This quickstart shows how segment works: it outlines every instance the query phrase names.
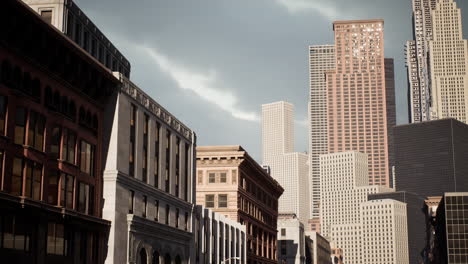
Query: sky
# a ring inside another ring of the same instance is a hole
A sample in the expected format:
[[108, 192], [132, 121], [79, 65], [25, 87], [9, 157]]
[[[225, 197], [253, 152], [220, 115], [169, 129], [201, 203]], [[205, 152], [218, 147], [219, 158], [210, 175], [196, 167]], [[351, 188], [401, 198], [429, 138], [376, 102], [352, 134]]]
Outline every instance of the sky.
[[[407, 81], [404, 46], [412, 37], [411, 18], [411, 0], [130, 0], [74, 0], [78, 5], [126, 57], [132, 63], [131, 80], [190, 128], [197, 133], [197, 145], [241, 145], [261, 164], [261, 105], [278, 101], [287, 101], [295, 105], [295, 151], [304, 152], [308, 149], [307, 105], [309, 92], [308, 45], [333, 44], [333, 33], [332, 22], [336, 20], [385, 19], [385, 56], [395, 59], [397, 122], [401, 124], [407, 123]], [[456, 0], [462, 11], [464, 28], [468, 29], [468, 0]]]

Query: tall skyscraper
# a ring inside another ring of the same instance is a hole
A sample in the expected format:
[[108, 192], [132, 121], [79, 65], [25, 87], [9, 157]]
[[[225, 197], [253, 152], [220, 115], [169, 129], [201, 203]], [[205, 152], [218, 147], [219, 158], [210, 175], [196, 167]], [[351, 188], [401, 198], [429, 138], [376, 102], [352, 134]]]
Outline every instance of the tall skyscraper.
[[319, 218], [320, 191], [320, 155], [328, 153], [327, 114], [327, 88], [325, 78], [326, 72], [335, 68], [335, 49], [333, 45], [318, 45], [309, 47], [309, 70], [310, 74], [309, 111], [309, 171], [310, 179], [309, 183], [311, 207], [311, 214], [310, 218]]
[[428, 62], [428, 41], [432, 39], [432, 17], [431, 13], [435, 6], [437, 0], [413, 0], [412, 6], [413, 10], [413, 40], [407, 42], [406, 47], [406, 63], [408, 74], [408, 100], [409, 120], [411, 123], [429, 120], [430, 95]]
[[468, 119], [468, 41], [463, 38], [461, 11], [457, 6], [456, 2], [452, 0], [438, 1], [432, 13], [432, 22], [433, 38], [429, 41], [431, 84], [432, 103], [431, 106], [431, 119], [438, 119], [450, 117], [466, 123]]
[[336, 65], [335, 69], [326, 73], [327, 97], [328, 153], [351, 151], [357, 151], [367, 153], [369, 158], [369, 184], [391, 186], [389, 158], [389, 124], [388, 119], [392, 108], [387, 105], [394, 104], [394, 99], [387, 97], [387, 85], [394, 83], [390, 80], [393, 70], [389, 64], [385, 68], [383, 20], [357, 20], [355, 21], [340, 21], [334, 22], [336, 57]]
[[279, 201], [279, 212], [294, 212], [304, 225], [310, 217], [309, 211], [310, 207], [309, 198], [309, 175], [307, 162], [309, 156], [303, 153], [292, 152], [294, 148], [294, 108], [292, 104], [281, 101], [262, 105], [262, 131], [263, 165], [270, 166], [271, 176], [277, 180], [285, 190]]

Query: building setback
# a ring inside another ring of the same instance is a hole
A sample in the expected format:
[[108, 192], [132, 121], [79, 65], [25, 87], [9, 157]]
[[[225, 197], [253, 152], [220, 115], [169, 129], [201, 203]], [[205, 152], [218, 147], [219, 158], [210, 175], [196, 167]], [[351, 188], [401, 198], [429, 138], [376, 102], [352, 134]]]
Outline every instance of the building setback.
[[277, 234], [278, 200], [284, 189], [258, 164], [250, 156], [241, 146], [203, 146], [197, 148], [197, 187], [196, 200], [198, 205], [203, 205], [208, 208], [246, 226], [247, 230], [247, 264], [272, 264], [277, 262]]
[[385, 65], [384, 52], [384, 20], [357, 20], [353, 21], [334, 21], [336, 68], [326, 73], [327, 97], [328, 153], [333, 153], [349, 151], [357, 151], [369, 154], [369, 185], [376, 185], [391, 186], [389, 158], [389, 128], [391, 124], [389, 117], [395, 115], [394, 106], [394, 95], [388, 97], [394, 90], [393, 80], [391, 80], [393, 71], [391, 61], [386, 61], [390, 64]]
[[51, 24], [66, 35], [73, 41], [106, 67], [114, 72], [120, 72], [129, 79], [131, 67], [130, 63], [120, 52], [114, 45], [99, 29], [76, 4], [73, 0], [22, 0], [41, 16], [43, 20]]
[[327, 109], [327, 89], [325, 77], [325, 72], [335, 69], [335, 49], [333, 45], [318, 45], [309, 47], [309, 68], [310, 80], [309, 103], [309, 177], [310, 201], [311, 205], [309, 218], [318, 220], [320, 211], [319, 209], [320, 201], [320, 155], [328, 153]]
[[443, 119], [399, 126], [395, 127], [394, 133], [395, 137], [396, 177], [396, 189], [399, 191], [405, 191], [414, 193], [424, 197], [435, 196], [442, 196], [444, 192], [455, 192], [468, 190], [468, 163], [466, 162], [468, 159], [468, 125], [453, 119]]
[[106, 121], [106, 129], [110, 131], [109, 148], [104, 175], [104, 197], [106, 201], [103, 211], [104, 218], [112, 222], [109, 238], [109, 252], [105, 263], [145, 263], [153, 261], [161, 263], [189, 263], [192, 241], [192, 208], [195, 203], [195, 187], [193, 180], [196, 136], [192, 131], [121, 74], [116, 74], [122, 83], [116, 99], [115, 111], [107, 112]]
[[0, 254], [4, 263], [104, 263], [110, 223], [102, 218], [102, 207], [104, 202], [102, 198], [104, 158], [108, 151], [103, 141], [110, 136], [103, 128], [105, 108], [112, 108], [112, 100], [119, 82], [110, 72], [60, 32], [46, 23], [28, 7], [19, 0], [2, 0], [0, 6], [3, 14], [0, 18], [0, 122], [0, 175], [1, 179], [0, 206], [2, 210], [0, 217]]
[[294, 212], [304, 225], [306, 224], [310, 216], [309, 211], [310, 207], [309, 198], [309, 176], [308, 155], [303, 153], [293, 152], [294, 146], [294, 105], [283, 101], [262, 105], [262, 135], [263, 165], [268, 166], [271, 172], [271, 176], [278, 181], [285, 190], [279, 201], [279, 212]]

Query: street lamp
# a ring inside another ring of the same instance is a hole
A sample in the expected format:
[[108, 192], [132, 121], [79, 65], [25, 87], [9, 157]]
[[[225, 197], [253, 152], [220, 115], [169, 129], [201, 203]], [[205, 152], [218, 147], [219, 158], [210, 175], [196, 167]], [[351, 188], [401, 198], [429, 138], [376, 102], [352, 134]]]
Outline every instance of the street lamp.
[[231, 260], [231, 259], [238, 260], [240, 261], [240, 257], [232, 257], [228, 258], [224, 260], [221, 261], [221, 264], [225, 264], [225, 262]]

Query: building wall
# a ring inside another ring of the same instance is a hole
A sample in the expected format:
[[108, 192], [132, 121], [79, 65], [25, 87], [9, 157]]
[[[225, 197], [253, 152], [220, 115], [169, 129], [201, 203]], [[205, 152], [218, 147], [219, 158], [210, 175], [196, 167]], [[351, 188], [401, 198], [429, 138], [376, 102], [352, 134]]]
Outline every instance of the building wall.
[[292, 104], [282, 101], [274, 103], [262, 105], [262, 146], [263, 162], [266, 163], [270, 158], [287, 153], [294, 152], [294, 107]]
[[330, 264], [331, 262], [331, 250], [329, 241], [327, 239], [320, 235], [320, 233], [311, 231], [308, 231], [304, 234], [311, 240], [313, 245], [312, 249], [313, 255], [312, 260], [313, 258], [313, 264]]
[[325, 72], [335, 69], [335, 49], [333, 45], [318, 45], [309, 47], [309, 66], [310, 82], [309, 105], [309, 168], [310, 179], [309, 183], [311, 207], [310, 210], [310, 218], [319, 218], [320, 189], [320, 155], [324, 154], [328, 154], [328, 142], [327, 119], [327, 90], [325, 78]]
[[304, 225], [297, 218], [295, 214], [285, 214], [281, 214], [278, 220], [278, 263], [297, 264], [304, 264], [306, 260], [306, 249], [305, 240]]
[[[278, 200], [284, 190], [261, 166], [254, 161], [241, 146], [203, 146], [197, 148], [197, 204], [207, 206], [215, 212], [222, 214], [246, 226], [247, 230], [247, 264], [277, 263], [277, 232]], [[219, 194], [228, 194], [226, 207], [219, 207]], [[226, 182], [221, 182], [221, 173], [226, 173]], [[214, 198], [215, 204], [206, 203], [210, 199]], [[210, 174], [212, 172], [214, 181], [210, 183]]]
[[114, 45], [86, 15], [76, 4], [73, 0], [22, 0], [27, 4], [35, 11], [42, 16], [44, 11], [52, 11], [51, 18], [49, 22], [61, 31], [92, 56], [112, 71], [120, 72], [129, 79], [131, 67], [130, 63], [120, 52]]
[[462, 122], [466, 123], [468, 119], [468, 74], [466, 70], [468, 67], [468, 41], [463, 38], [461, 11], [457, 6], [456, 2], [452, 0], [447, 0], [443, 1], [438, 1], [435, 8], [432, 12], [432, 19], [433, 37], [429, 44], [432, 100], [431, 109], [431, 120], [446, 118], [454, 118]]
[[195, 186], [193, 182], [195, 137], [194, 133], [122, 75], [116, 74], [122, 83], [117, 100], [116, 113], [108, 113], [107, 118], [113, 119], [110, 141], [111, 148], [106, 158], [104, 197], [106, 201], [104, 208], [104, 217], [112, 222], [109, 240], [109, 252], [105, 263], [139, 263], [145, 254], [147, 260], [158, 258], [162, 261], [170, 258], [171, 263], [189, 263], [192, 242], [192, 207], [195, 202], [194, 197]]
[[389, 167], [388, 134], [388, 113], [385, 68], [384, 59], [384, 37], [383, 20], [360, 20], [358, 21], [338, 21], [334, 23], [336, 57], [337, 63], [335, 69], [326, 73], [327, 91], [328, 152], [332, 153], [348, 151], [360, 151], [369, 155], [369, 185], [377, 185], [390, 186]]

